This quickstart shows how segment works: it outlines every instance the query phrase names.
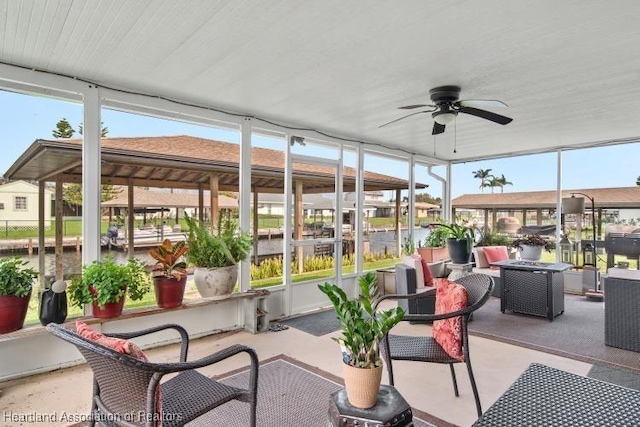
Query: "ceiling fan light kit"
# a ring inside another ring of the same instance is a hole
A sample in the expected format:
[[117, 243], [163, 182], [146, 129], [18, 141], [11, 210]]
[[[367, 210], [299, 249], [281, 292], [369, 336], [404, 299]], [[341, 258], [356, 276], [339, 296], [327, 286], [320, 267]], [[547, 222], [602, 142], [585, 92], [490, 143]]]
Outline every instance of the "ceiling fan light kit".
[[468, 114], [494, 122], [503, 125], [510, 123], [513, 119], [480, 108], [494, 108], [507, 107], [506, 103], [496, 100], [459, 100], [459, 96], [461, 91], [461, 87], [449, 85], [434, 88], [429, 91], [432, 104], [419, 104], [404, 106], [398, 108], [406, 110], [420, 108], [428, 108], [427, 110], [415, 112], [391, 121], [380, 126], [383, 127], [415, 115], [425, 113], [431, 113], [434, 123], [432, 135], [443, 133], [447, 124], [451, 123], [456, 117], [460, 113]]

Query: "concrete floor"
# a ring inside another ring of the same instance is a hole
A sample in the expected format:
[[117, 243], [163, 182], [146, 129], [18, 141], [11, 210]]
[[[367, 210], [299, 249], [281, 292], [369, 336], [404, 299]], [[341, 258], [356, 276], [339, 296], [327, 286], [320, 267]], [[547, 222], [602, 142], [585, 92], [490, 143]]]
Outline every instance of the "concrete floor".
[[[4, 415], [10, 411], [14, 413], [57, 413], [59, 419], [63, 413], [72, 415], [86, 413], [89, 408], [92, 376], [86, 364], [30, 377], [1, 383], [0, 408]], [[460, 426], [470, 426], [477, 419], [473, 396], [464, 364], [456, 365], [460, 395], [459, 399], [454, 396], [449, 370], [446, 365], [411, 362], [396, 362], [394, 366], [397, 388], [413, 407]], [[330, 338], [337, 335], [337, 331], [319, 338], [289, 327], [288, 330], [253, 335], [245, 332], [231, 332], [194, 340], [190, 349], [189, 360], [200, 358], [232, 344], [239, 343], [255, 348], [261, 360], [283, 354], [342, 377], [342, 364], [339, 346]], [[470, 347], [472, 363], [484, 411], [490, 406], [533, 361], [585, 376], [592, 365], [577, 361], [477, 337], [471, 337]], [[203, 370], [208, 375], [223, 373], [248, 364], [248, 356], [241, 355]], [[177, 361], [179, 351], [177, 344], [145, 351], [152, 361]], [[430, 334], [430, 327], [425, 325], [411, 325], [403, 323], [393, 331], [405, 334]], [[27, 423], [8, 423], [6, 417], [0, 420], [0, 425], [31, 425]], [[59, 426], [71, 423], [38, 423], [37, 426]], [[382, 383], [387, 381], [385, 372]]]

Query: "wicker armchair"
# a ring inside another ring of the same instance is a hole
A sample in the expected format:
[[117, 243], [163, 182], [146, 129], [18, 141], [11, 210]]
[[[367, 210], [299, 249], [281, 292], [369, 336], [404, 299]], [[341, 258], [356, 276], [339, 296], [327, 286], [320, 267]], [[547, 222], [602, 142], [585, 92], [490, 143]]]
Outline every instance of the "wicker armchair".
[[[382, 354], [386, 364], [390, 383], [394, 386], [392, 360], [404, 360], [448, 364], [452, 377], [455, 396], [459, 396], [455, 372], [453, 364], [462, 362], [453, 358], [447, 354], [437, 342], [430, 336], [409, 336], [393, 335], [389, 333], [383, 339], [381, 345]], [[465, 309], [453, 312], [438, 315], [432, 314], [405, 314], [403, 321], [420, 322], [439, 320], [462, 316], [462, 343], [464, 359], [468, 372], [475, 400], [478, 416], [482, 415], [481, 406], [469, 356], [469, 346], [467, 324], [473, 312], [486, 303], [490, 296], [494, 283], [492, 277], [484, 274], [471, 274], [455, 280], [455, 282], [460, 284], [466, 288], [468, 295], [468, 304]], [[388, 299], [416, 299], [434, 297], [426, 293], [404, 295], [390, 294], [380, 297], [375, 304], [376, 308], [381, 301]]]
[[[158, 418], [162, 417], [162, 427], [181, 426], [223, 404], [236, 399], [250, 404], [250, 425], [255, 427], [256, 419], [258, 368], [258, 359], [254, 349], [241, 345], [235, 345], [195, 361], [187, 362], [189, 338], [185, 329], [177, 325], [170, 324], [130, 333], [104, 334], [113, 337], [128, 339], [168, 329], [175, 329], [182, 337], [179, 363], [155, 363], [142, 361], [95, 343], [80, 336], [74, 332], [59, 325], [51, 323], [47, 326], [47, 330], [56, 336], [75, 345], [91, 367], [94, 375], [94, 385], [91, 411], [94, 419], [87, 425], [155, 426]], [[199, 373], [195, 370], [228, 358], [245, 351], [251, 358], [250, 379], [247, 389], [241, 389], [222, 384]], [[179, 373], [159, 386], [162, 376], [172, 373]], [[157, 392], [159, 388], [161, 399], [161, 412], [156, 408]]]

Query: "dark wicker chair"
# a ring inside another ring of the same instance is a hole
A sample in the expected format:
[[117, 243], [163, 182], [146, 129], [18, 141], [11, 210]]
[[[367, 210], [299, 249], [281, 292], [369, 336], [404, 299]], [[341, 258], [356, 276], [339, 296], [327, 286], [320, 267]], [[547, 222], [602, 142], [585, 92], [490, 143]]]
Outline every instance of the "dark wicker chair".
[[[163, 427], [181, 426], [223, 404], [236, 399], [250, 404], [250, 425], [255, 427], [256, 419], [258, 368], [258, 359], [254, 349], [241, 345], [234, 345], [196, 361], [186, 362], [189, 338], [185, 329], [178, 325], [168, 324], [136, 332], [112, 334], [104, 334], [113, 337], [129, 339], [168, 329], [174, 329], [178, 331], [182, 339], [179, 363], [155, 363], [141, 361], [103, 346], [81, 337], [73, 331], [52, 323], [47, 326], [47, 330], [56, 336], [75, 345], [91, 367], [94, 375], [94, 386], [91, 412], [95, 419], [87, 425], [155, 426], [157, 418], [161, 416]], [[251, 358], [250, 378], [247, 389], [241, 389], [229, 386], [213, 380], [195, 371], [245, 351]], [[156, 391], [164, 374], [179, 373], [160, 386], [161, 403], [161, 414], [156, 411]], [[101, 419], [109, 422], [102, 423]]]
[[[394, 385], [392, 360], [405, 360], [448, 364], [450, 367], [455, 395], [459, 396], [455, 372], [453, 364], [461, 361], [451, 358], [431, 336], [409, 336], [393, 335], [389, 333], [384, 338], [381, 344], [381, 351], [387, 367], [390, 385]], [[478, 417], [482, 414], [481, 406], [469, 356], [469, 346], [467, 324], [473, 312], [486, 303], [490, 296], [494, 283], [490, 276], [483, 274], [470, 274], [454, 281], [466, 287], [468, 294], [468, 308], [454, 312], [437, 315], [433, 314], [406, 314], [402, 321], [421, 322], [439, 320], [462, 316], [462, 342], [464, 359], [470, 379], [475, 400]], [[434, 298], [431, 293], [419, 293], [406, 295], [390, 294], [380, 297], [375, 304], [376, 308], [381, 301], [388, 299], [409, 299]]]

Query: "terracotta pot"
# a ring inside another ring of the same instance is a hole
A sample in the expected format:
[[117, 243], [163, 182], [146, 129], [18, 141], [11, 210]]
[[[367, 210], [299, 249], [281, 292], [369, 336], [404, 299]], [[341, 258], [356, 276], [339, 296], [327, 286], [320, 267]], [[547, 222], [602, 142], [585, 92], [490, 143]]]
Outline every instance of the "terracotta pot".
[[380, 387], [382, 372], [382, 365], [376, 368], [359, 368], [346, 364], [344, 366], [344, 375], [345, 387], [349, 403], [355, 407], [363, 409], [368, 409], [372, 407], [376, 404]]
[[202, 298], [217, 300], [225, 299], [229, 297], [234, 290], [238, 275], [238, 265], [212, 269], [197, 266], [194, 270], [194, 281], [199, 292]]
[[[122, 314], [122, 313], [126, 298], [126, 293], [118, 302], [105, 304], [104, 308], [101, 308], [96, 302], [92, 303], [92, 316], [98, 318], [111, 318], [116, 317]], [[96, 294], [94, 289], [91, 285], [89, 289], [92, 295]]]
[[179, 280], [172, 277], [168, 278], [163, 276], [159, 277], [154, 277], [154, 284], [156, 301], [158, 306], [162, 308], [174, 308], [179, 306], [182, 304], [185, 287], [187, 279], [187, 275], [183, 274]]
[[22, 297], [12, 296], [13, 295], [0, 296], [0, 334], [12, 332], [20, 329], [23, 327], [31, 295], [31, 291], [27, 296]]
[[449, 260], [448, 249], [445, 247], [420, 247], [416, 250], [424, 260], [429, 263], [440, 261]]

